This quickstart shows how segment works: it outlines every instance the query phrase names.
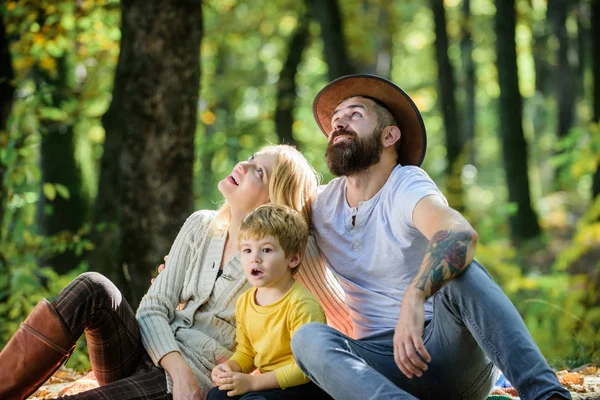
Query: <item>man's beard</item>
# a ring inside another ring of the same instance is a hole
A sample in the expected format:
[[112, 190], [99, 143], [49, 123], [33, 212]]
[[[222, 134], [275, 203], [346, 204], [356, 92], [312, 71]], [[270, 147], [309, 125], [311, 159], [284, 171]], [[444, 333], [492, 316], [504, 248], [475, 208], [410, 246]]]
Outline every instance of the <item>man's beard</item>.
[[[333, 133], [332, 139], [328, 144], [326, 151], [326, 160], [328, 167], [333, 175], [338, 176], [350, 176], [355, 175], [364, 171], [373, 165], [380, 161], [381, 156], [383, 149], [382, 139], [381, 135], [383, 128], [378, 126], [374, 129], [372, 133], [363, 138], [359, 138], [355, 132], [342, 129]], [[334, 144], [333, 139], [342, 135], [347, 135], [351, 139]]]

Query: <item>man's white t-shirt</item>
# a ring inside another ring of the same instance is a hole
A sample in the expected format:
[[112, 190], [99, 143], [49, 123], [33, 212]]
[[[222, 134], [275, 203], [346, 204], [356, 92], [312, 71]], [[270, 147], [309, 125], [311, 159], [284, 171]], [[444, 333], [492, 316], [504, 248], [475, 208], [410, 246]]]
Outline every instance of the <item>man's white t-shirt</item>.
[[[314, 234], [326, 264], [337, 276], [346, 294], [346, 300], [354, 327], [355, 335], [359, 338], [395, 328], [398, 318], [403, 295], [417, 273], [429, 242], [414, 226], [412, 216], [416, 204], [423, 198], [430, 195], [437, 195], [446, 201], [443, 195], [424, 170], [418, 167], [398, 165], [392, 172], [386, 183], [374, 197], [355, 208], [349, 206], [346, 199], [346, 177], [333, 179], [329, 184], [320, 187], [312, 205], [312, 219]], [[430, 298], [425, 305], [425, 317], [428, 321], [432, 315], [432, 303]]]

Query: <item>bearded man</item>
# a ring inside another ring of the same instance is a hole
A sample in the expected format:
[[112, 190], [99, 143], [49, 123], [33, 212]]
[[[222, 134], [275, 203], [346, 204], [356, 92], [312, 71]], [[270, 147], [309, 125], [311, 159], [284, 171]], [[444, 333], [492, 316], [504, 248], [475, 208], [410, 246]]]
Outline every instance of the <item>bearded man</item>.
[[316, 95], [313, 110], [318, 124], [328, 140], [326, 155], [328, 167], [338, 178], [321, 188], [312, 203], [313, 232], [327, 266], [335, 273], [345, 293], [355, 337], [351, 338], [323, 324], [313, 323], [301, 327], [292, 338], [292, 349], [299, 366], [309, 378], [336, 399], [485, 399], [493, 386], [500, 368], [524, 399], [571, 399], [569, 393], [561, 386], [531, 337], [517, 311], [486, 271], [474, 258], [477, 234], [461, 214], [449, 207], [443, 194], [420, 166], [425, 155], [426, 133], [419, 111], [408, 95], [390, 81], [372, 75], [352, 75], [333, 81]]

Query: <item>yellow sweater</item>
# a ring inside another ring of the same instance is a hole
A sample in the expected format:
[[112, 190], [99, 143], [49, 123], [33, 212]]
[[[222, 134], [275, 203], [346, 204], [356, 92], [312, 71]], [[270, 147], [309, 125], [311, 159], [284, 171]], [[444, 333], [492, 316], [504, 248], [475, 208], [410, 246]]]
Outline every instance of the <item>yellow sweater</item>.
[[325, 315], [317, 299], [303, 286], [295, 281], [289, 291], [278, 301], [270, 305], [264, 306], [257, 305], [255, 301], [255, 293], [257, 289], [253, 287], [239, 297], [236, 304], [236, 315], [237, 325], [236, 332], [237, 348], [231, 359], [237, 362], [245, 373], [251, 372], [255, 365], [262, 373], [275, 371], [278, 383], [282, 389], [307, 383], [309, 379], [304, 375], [294, 360], [290, 346], [291, 340], [294, 333], [300, 326], [310, 322], [319, 322], [326, 323]]

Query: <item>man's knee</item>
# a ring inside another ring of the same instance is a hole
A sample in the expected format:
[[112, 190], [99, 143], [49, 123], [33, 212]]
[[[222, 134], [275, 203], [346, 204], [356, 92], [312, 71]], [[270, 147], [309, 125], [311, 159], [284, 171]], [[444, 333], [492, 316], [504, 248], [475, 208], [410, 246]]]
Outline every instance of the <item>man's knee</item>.
[[316, 322], [311, 322], [299, 328], [297, 332], [294, 335], [291, 342], [291, 349], [297, 361], [307, 361], [309, 358], [314, 356], [321, 357], [323, 352], [327, 350], [330, 346], [326, 343], [338, 331], [324, 324]]
[[452, 289], [460, 291], [483, 290], [491, 286], [497, 286], [491, 276], [485, 268], [475, 260], [473, 260], [458, 277], [449, 281], [445, 287], [448, 287], [447, 291]]
[[300, 327], [295, 333], [292, 339], [291, 344], [292, 351], [296, 354], [296, 350], [300, 351], [305, 348], [305, 347], [315, 343], [317, 338], [321, 335], [323, 328], [327, 328], [327, 325], [317, 322], [311, 322]]

